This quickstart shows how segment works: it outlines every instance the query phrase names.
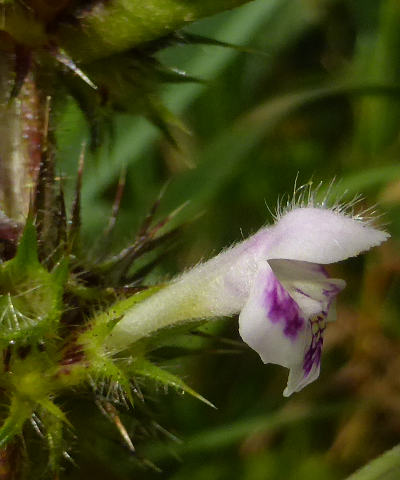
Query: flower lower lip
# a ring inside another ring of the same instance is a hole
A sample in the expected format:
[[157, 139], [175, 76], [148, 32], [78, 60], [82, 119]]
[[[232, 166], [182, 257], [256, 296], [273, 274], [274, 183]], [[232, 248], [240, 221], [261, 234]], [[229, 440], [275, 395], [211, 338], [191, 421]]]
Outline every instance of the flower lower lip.
[[299, 307], [276, 278], [271, 271], [271, 280], [267, 282], [267, 286], [264, 293], [265, 297], [264, 302], [264, 307], [267, 313], [267, 317], [271, 322], [276, 323], [280, 322], [284, 325], [283, 330], [284, 335], [293, 341], [297, 338], [300, 332], [304, 327], [305, 321], [301, 314]]

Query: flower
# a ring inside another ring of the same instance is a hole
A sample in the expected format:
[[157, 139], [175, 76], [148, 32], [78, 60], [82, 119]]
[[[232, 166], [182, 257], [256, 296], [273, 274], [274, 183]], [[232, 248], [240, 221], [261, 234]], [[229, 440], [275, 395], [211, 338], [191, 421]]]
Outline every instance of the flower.
[[388, 238], [389, 234], [370, 225], [370, 220], [351, 213], [351, 206], [337, 205], [328, 209], [325, 202], [317, 203], [311, 195], [306, 206], [303, 201], [291, 203], [285, 211], [278, 214], [274, 225], [265, 227], [249, 238], [190, 270], [174, 280], [169, 285], [129, 310], [112, 331], [106, 342], [106, 348], [111, 352], [123, 350], [134, 342], [163, 328], [192, 320], [239, 314], [239, 331], [243, 340], [260, 355], [263, 362], [279, 364], [290, 369], [288, 383], [284, 393], [285, 397], [298, 391], [317, 378], [319, 374], [324, 331], [327, 323], [335, 318], [334, 305], [335, 296], [346, 286], [343, 280], [330, 278], [323, 266], [349, 258], [380, 244]]

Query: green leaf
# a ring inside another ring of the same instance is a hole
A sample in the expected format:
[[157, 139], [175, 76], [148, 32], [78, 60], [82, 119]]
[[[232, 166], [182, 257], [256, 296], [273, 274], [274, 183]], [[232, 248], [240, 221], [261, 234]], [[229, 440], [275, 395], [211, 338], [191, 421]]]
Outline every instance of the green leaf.
[[[298, 92], [285, 94], [265, 101], [249, 112], [241, 117], [206, 146], [195, 163], [199, 165], [196, 169], [184, 172], [168, 189], [163, 204], [166, 209], [171, 209], [182, 202], [187, 196], [187, 192], [191, 192], [190, 204], [185, 210], [186, 215], [193, 215], [210, 202], [231, 177], [237, 175], [242, 163], [248, 160], [250, 154], [268, 135], [272, 133], [278, 124], [302, 108], [327, 99], [346, 95], [397, 96], [400, 91], [399, 85], [342, 83], [311, 88]], [[213, 172], [211, 177], [209, 171]]]
[[0, 429], [0, 449], [6, 445], [17, 435], [21, 433], [22, 427], [25, 422], [30, 416], [32, 413], [32, 408], [31, 404], [27, 402], [16, 397], [13, 397], [11, 403], [8, 416]]
[[[343, 408], [344, 404], [337, 403], [329, 405], [288, 405], [272, 413], [241, 418], [234, 422], [206, 429], [186, 438], [184, 442], [179, 445], [175, 443], [171, 445], [176, 454], [180, 455], [184, 455], [192, 453], [203, 454], [210, 452], [219, 452], [236, 444], [243, 441], [248, 436], [258, 435], [282, 431], [285, 428], [289, 428], [299, 423], [304, 422], [316, 421], [334, 416]], [[148, 449], [147, 453], [152, 460], [158, 462], [166, 458], [170, 453], [164, 442], [161, 444], [154, 443]]]
[[[400, 46], [400, 32], [398, 27], [400, 19], [400, 3], [396, 0], [387, 0], [383, 2], [377, 2], [380, 11], [376, 17], [379, 22], [378, 28], [369, 31], [358, 39], [358, 51], [356, 55], [357, 64], [362, 64], [362, 68], [358, 68], [357, 74], [359, 78], [363, 78], [367, 81], [380, 83], [387, 82], [397, 83], [400, 79], [399, 72], [400, 63], [398, 53]], [[360, 149], [364, 156], [378, 154], [394, 142], [398, 134], [398, 125], [400, 118], [400, 102], [398, 98], [367, 98], [358, 103], [356, 110], [356, 128], [355, 143]], [[364, 164], [367, 159], [363, 158]]]
[[400, 477], [400, 444], [392, 449], [387, 451], [382, 455], [365, 466], [346, 479], [348, 480], [398, 480]]
[[72, 429], [72, 426], [65, 414], [60, 408], [49, 399], [45, 397], [39, 400], [39, 403], [42, 407], [59, 420], [65, 423], [71, 427]]
[[341, 179], [337, 186], [342, 191], [348, 191], [349, 195], [353, 195], [361, 192], [366, 193], [371, 190], [376, 189], [387, 183], [392, 181], [392, 180], [400, 177], [400, 165], [397, 163], [386, 165], [380, 165], [379, 167], [364, 169], [366, 170], [359, 170], [347, 174]]
[[217, 408], [214, 405], [190, 387], [181, 379], [175, 375], [157, 366], [144, 358], [134, 358], [132, 362], [131, 372], [136, 375], [151, 379], [166, 386], [169, 386], [181, 391], [188, 393], [213, 408]]

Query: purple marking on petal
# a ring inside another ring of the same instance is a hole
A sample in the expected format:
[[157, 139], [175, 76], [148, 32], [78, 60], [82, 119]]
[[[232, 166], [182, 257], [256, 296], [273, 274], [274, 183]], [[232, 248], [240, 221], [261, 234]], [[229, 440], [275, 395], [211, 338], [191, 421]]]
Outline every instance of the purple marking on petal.
[[335, 284], [331, 283], [330, 282], [329, 287], [330, 288], [323, 289], [323, 294], [327, 299], [327, 309], [328, 311], [330, 307], [332, 302], [337, 295], [342, 291], [342, 288]]
[[330, 283], [329, 288], [323, 289], [323, 295], [327, 297], [330, 300], [341, 292], [342, 288], [335, 284], [331, 284]]
[[323, 336], [325, 328], [326, 328], [325, 323], [326, 315], [324, 311], [322, 313], [311, 318], [310, 320], [312, 335], [311, 343], [305, 354], [303, 363], [304, 377], [307, 377], [310, 373], [314, 365], [319, 365], [321, 360], [322, 349], [323, 343]]
[[297, 304], [288, 293], [276, 278], [274, 275], [271, 280], [267, 282], [267, 286], [264, 292], [264, 304], [267, 314], [269, 320], [274, 323], [282, 322], [284, 324], [283, 333], [292, 340], [296, 339], [299, 333], [304, 327], [305, 322], [300, 313], [300, 310]]
[[316, 271], [321, 274], [328, 279], [329, 275], [327, 271], [326, 268], [325, 269], [322, 265], [316, 264], [315, 263], [316, 267]]
[[311, 298], [311, 296], [299, 288], [295, 288], [295, 292], [296, 291], [302, 295], [308, 298]]

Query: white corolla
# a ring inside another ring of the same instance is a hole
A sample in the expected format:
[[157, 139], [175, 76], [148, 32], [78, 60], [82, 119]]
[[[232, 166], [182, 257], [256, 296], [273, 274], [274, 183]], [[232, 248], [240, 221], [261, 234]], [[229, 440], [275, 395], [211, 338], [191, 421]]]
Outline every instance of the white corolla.
[[202, 319], [239, 314], [239, 329], [242, 339], [259, 354], [263, 362], [280, 364], [290, 369], [288, 383], [284, 392], [286, 396], [298, 391], [318, 377], [319, 373], [324, 331], [327, 321], [334, 320], [334, 298], [345, 286], [344, 280], [329, 278], [323, 266], [355, 256], [387, 240], [389, 234], [372, 226], [361, 218], [350, 214], [342, 207], [327, 208], [324, 203], [311, 202], [307, 205], [294, 204], [278, 217], [274, 225], [265, 227], [246, 240], [224, 251], [210, 260], [196, 266], [171, 282], [164, 288], [128, 311], [113, 329], [106, 342], [106, 348], [110, 353], [123, 350], [138, 340], [164, 328], [195, 319]]

